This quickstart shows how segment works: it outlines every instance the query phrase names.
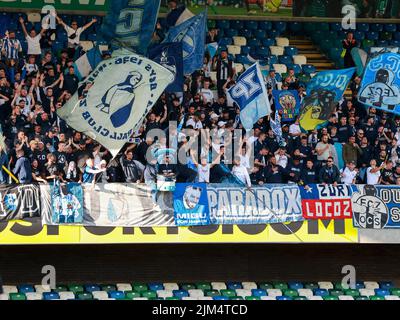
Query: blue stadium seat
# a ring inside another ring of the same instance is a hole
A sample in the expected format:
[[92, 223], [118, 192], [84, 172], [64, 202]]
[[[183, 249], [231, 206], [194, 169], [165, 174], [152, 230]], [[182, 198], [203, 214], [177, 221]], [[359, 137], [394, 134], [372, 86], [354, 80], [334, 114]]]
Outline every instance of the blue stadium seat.
[[84, 286], [84, 290], [87, 292], [91, 292], [90, 293], [94, 291], [101, 291], [101, 287], [99, 285], [93, 284], [88, 284]]
[[227, 289], [232, 290], [241, 289], [243, 288], [242, 283], [238, 282], [227, 282]]
[[339, 30], [341, 31], [337, 31], [337, 37], [338, 39], [342, 39], [342, 40], [346, 38], [347, 34], [347, 32], [343, 30]]
[[325, 34], [327, 38], [332, 39], [337, 39], [338, 35], [339, 34], [335, 31], [331, 30], [332, 31], [325, 31]]
[[273, 22], [273, 29], [279, 31], [281, 33], [285, 32], [286, 30], [287, 25], [286, 22], [282, 21], [277, 21]]
[[253, 30], [247, 29], [248, 28], [244, 28], [239, 30], [239, 35], [247, 38], [252, 38], [253, 36]]
[[272, 29], [272, 23], [269, 21], [259, 21], [258, 26], [258, 28], [262, 30], [266, 30], [267, 31]]
[[390, 43], [391, 46], [400, 47], [400, 40], [392, 40]]
[[288, 64], [289, 64], [293, 63], [292, 58], [292, 57], [284, 55], [282, 55], [278, 57], [279, 63], [287, 65]]
[[263, 296], [267, 296], [267, 294], [266, 290], [260, 289], [252, 289], [251, 292], [252, 292], [252, 296], [259, 297]]
[[258, 25], [257, 21], [252, 20], [248, 20], [244, 22], [244, 27], [247, 29], [253, 30], [257, 30], [258, 29]]
[[330, 30], [334, 31], [338, 31], [342, 30], [342, 26], [341, 23], [337, 22], [333, 23], [331, 23], [329, 24], [330, 28]]
[[378, 282], [381, 289], [391, 289], [395, 287], [396, 286], [392, 283], [394, 282], [388, 281], [381, 281], [379, 282]]
[[379, 39], [379, 33], [374, 31], [369, 31], [371, 32], [367, 32], [366, 36], [368, 40], [373, 40], [375, 41]]
[[396, 24], [394, 24], [388, 23], [390, 24], [385, 24], [384, 26], [384, 30], [388, 32], [396, 32], [397, 28], [396, 29]]
[[26, 285], [18, 285], [17, 288], [19, 293], [24, 293], [35, 292], [34, 286], [30, 285], [24, 284]]
[[287, 55], [293, 57], [293, 56], [298, 54], [298, 49], [296, 47], [288, 46], [286, 47], [285, 47], [284, 51], [285, 55]]
[[356, 29], [359, 31], [363, 31], [364, 32], [369, 31], [369, 24], [367, 23], [360, 23], [356, 25]]
[[389, 42], [386, 40], [377, 40], [375, 43], [377, 47], [385, 47], [389, 46]]
[[285, 296], [276, 296], [276, 300], [293, 300], [291, 297]]
[[183, 297], [188, 297], [189, 295], [188, 291], [186, 290], [173, 290], [173, 293], [174, 297], [182, 298]]
[[260, 46], [262, 47], [257, 47], [256, 52], [257, 55], [263, 58], [267, 58], [269, 55], [269, 47]]
[[397, 32], [393, 33], [393, 39], [396, 40], [400, 40], [400, 32]]
[[124, 299], [125, 297], [125, 293], [122, 291], [109, 291], [108, 293], [110, 298], [117, 299], [115, 300]]
[[241, 46], [241, 54], [246, 55], [250, 53], [251, 47], [249, 46]]
[[327, 289], [314, 289], [313, 292], [315, 296], [325, 296], [329, 295], [329, 293]]
[[266, 31], [264, 30], [258, 29], [256, 30], [255, 30], [253, 34], [254, 34], [254, 37], [262, 41], [266, 36]]
[[270, 65], [277, 64], [279, 61], [278, 57], [275, 55], [271, 55], [270, 57], [269, 55], [268, 62]]
[[391, 295], [390, 291], [387, 289], [376, 289], [374, 290], [376, 295], [379, 296], [384, 296]]
[[223, 46], [232, 45], [233, 42], [232, 38], [224, 37], [225, 38], [221, 38], [219, 42], [219, 46]]
[[305, 23], [304, 24], [303, 29], [304, 29], [306, 33], [310, 34], [315, 31], [317, 30], [316, 25], [315, 23], [311, 22], [307, 22]]
[[268, 32], [268, 37], [271, 38], [275, 39], [275, 38], [279, 37], [281, 33], [277, 30], [271, 30], [269, 31]]
[[225, 37], [233, 37], [238, 35], [238, 30], [236, 29], [226, 29], [225, 32]]
[[60, 298], [59, 294], [55, 292], [44, 292], [43, 295], [43, 300], [59, 300]]
[[287, 68], [289, 69], [293, 69], [296, 75], [297, 75], [302, 73], [302, 69], [300, 65], [296, 64], [290, 63], [288, 65], [287, 63]]
[[316, 30], [316, 31], [312, 33], [311, 37], [314, 42], [318, 44], [324, 39], [326, 38], [325, 33], [325, 32], [320, 30]]
[[296, 34], [300, 33], [303, 29], [302, 24], [300, 22], [294, 21], [296, 22], [292, 22], [289, 24], [289, 28], [291, 32]]
[[96, 34], [90, 33], [92, 34], [87, 34], [87, 40], [92, 41], [96, 41], [97, 37], [97, 34]]
[[254, 38], [250, 39], [248, 39], [247, 44], [248, 46], [252, 47], [256, 47], [260, 46], [260, 41], [258, 39]]
[[362, 289], [366, 288], [365, 287], [365, 285], [363, 281], [357, 281], [356, 284], [356, 288], [357, 290]]
[[274, 46], [276, 42], [275, 39], [267, 38], [266, 38], [262, 40], [262, 45], [264, 46], [271, 47], [269, 46]]
[[360, 41], [364, 39], [365, 37], [365, 36], [364, 32], [358, 30], [354, 32], [354, 36], [355, 40]]
[[370, 26], [370, 30], [375, 32], [379, 32], [383, 31], [384, 26], [382, 25], [384, 24], [372, 23]]
[[149, 290], [153, 291], [164, 290], [164, 285], [161, 283], [149, 283], [148, 286]]
[[247, 57], [246, 59], [247, 53], [246, 55], [240, 54], [241, 55], [236, 55], [235, 60], [237, 63], [241, 63], [243, 64], [247, 61]]
[[217, 20], [217, 28], [220, 29], [228, 29], [230, 28], [230, 24], [229, 20]]
[[290, 289], [296, 290], [301, 289], [303, 288], [303, 284], [301, 282], [297, 281], [290, 281], [292, 282], [288, 282], [288, 285]]
[[214, 300], [229, 300], [229, 297], [221, 296], [215, 296], [211, 298]]
[[238, 30], [242, 29], [244, 26], [243, 22], [239, 20], [231, 20], [230, 23], [230, 28]]

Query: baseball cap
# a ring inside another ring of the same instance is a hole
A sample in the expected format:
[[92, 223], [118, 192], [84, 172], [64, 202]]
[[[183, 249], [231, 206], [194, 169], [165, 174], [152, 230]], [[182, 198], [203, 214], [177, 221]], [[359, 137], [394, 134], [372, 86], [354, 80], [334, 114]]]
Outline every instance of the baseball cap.
[[226, 125], [227, 122], [223, 121], [219, 121], [218, 124], [219, 127], [221, 127], [225, 125]]

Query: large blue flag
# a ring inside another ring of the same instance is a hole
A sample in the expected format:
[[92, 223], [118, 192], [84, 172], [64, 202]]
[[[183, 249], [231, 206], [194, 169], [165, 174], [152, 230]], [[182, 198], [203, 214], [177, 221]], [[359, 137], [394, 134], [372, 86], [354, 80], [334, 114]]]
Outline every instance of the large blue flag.
[[206, 20], [207, 17], [206, 10], [198, 15], [191, 18], [169, 30], [163, 43], [174, 42], [182, 42], [183, 58], [183, 70], [185, 75], [190, 74], [195, 71], [202, 68], [205, 49]]
[[257, 120], [271, 113], [271, 109], [266, 88], [263, 79], [258, 63], [255, 63], [243, 73], [241, 75], [238, 79], [236, 85], [232, 87], [228, 91], [232, 98], [240, 108], [240, 119], [242, 124], [245, 129], [250, 130], [252, 129]]
[[175, 74], [175, 78], [174, 82], [169, 85], [166, 89], [167, 92], [182, 92], [183, 88], [183, 82], [184, 78], [183, 71], [182, 43], [164, 43], [154, 47], [149, 50], [149, 58], [163, 66]]
[[307, 85], [307, 95], [303, 100], [300, 115], [300, 127], [305, 131], [313, 130], [324, 126], [328, 121], [329, 117], [333, 111], [337, 102], [341, 100], [346, 89], [355, 71], [355, 68], [347, 68], [349, 69], [322, 71], [315, 75]]
[[379, 109], [397, 114], [400, 114], [400, 55], [396, 53], [384, 53], [370, 60], [366, 67], [359, 92], [358, 99], [363, 104]]
[[99, 35], [99, 39], [107, 41], [114, 47], [118, 47], [125, 46], [140, 54], [145, 54], [152, 37], [157, 19], [160, 4], [160, 0], [133, 1], [129, 0], [112, 0], [107, 14], [103, 21]]

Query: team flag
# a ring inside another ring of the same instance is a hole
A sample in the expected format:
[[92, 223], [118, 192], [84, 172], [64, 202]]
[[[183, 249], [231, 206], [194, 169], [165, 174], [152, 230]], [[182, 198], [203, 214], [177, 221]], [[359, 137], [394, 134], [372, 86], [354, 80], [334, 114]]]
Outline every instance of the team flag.
[[210, 60], [212, 60], [215, 55], [217, 54], [218, 48], [219, 46], [217, 42], [213, 42], [208, 44], [207, 45], [207, 50], [210, 56]]
[[129, 0], [112, 0], [110, 3], [109, 10], [103, 21], [99, 34], [98, 33], [99, 39], [111, 43], [112, 47], [119, 47], [124, 46], [131, 49], [140, 54], [145, 54], [150, 43], [155, 27], [158, 15], [160, 4], [160, 0], [133, 1]]
[[164, 90], [173, 80], [174, 78], [173, 72], [146, 58], [132, 53], [128, 55], [121, 55], [104, 61], [83, 81], [79, 83], [78, 92], [61, 108], [57, 112], [60, 117], [66, 121], [68, 125], [77, 130], [96, 140], [109, 150], [115, 156], [132, 135], [141, 125], [147, 114]]
[[206, 10], [198, 15], [197, 15], [174, 27], [170, 28], [163, 43], [174, 42], [182, 42], [183, 58], [183, 69], [185, 75], [190, 74], [196, 70], [201, 69], [203, 65], [203, 61], [205, 50], [206, 21], [207, 17]]
[[300, 115], [300, 127], [305, 131], [313, 130], [324, 126], [327, 122], [335, 107], [335, 104], [341, 100], [346, 89], [355, 71], [355, 68], [347, 68], [349, 69], [337, 70], [332, 70], [320, 72], [310, 80], [307, 86], [307, 95], [303, 100]]
[[75, 70], [75, 75], [79, 78], [77, 79], [81, 80], [89, 75], [97, 66], [102, 60], [102, 55], [100, 50], [98, 46], [96, 46], [91, 49], [85, 54], [75, 61], [73, 65]]
[[377, 56], [369, 61], [366, 67], [359, 92], [358, 99], [363, 104], [391, 113], [400, 114], [400, 79], [399, 75], [400, 67], [400, 55], [396, 53], [385, 53]]
[[237, 80], [236, 85], [230, 88], [228, 92], [232, 98], [240, 108], [240, 119], [242, 124], [245, 129], [250, 130], [252, 129], [257, 120], [271, 113], [271, 107], [269, 101], [267, 92], [258, 63], [255, 63], [243, 73], [241, 75]]
[[281, 124], [281, 119], [278, 112], [275, 112], [275, 119], [270, 118], [270, 125], [271, 129], [276, 137], [277, 137], [278, 144], [281, 146], [283, 146], [285, 142], [283, 136]]
[[272, 92], [273, 94], [275, 107], [277, 111], [281, 111], [282, 121], [285, 122], [290, 121], [294, 121], [299, 112], [300, 106], [300, 98], [298, 92], [295, 90], [273, 90]]
[[183, 71], [182, 45], [183, 43], [164, 43], [154, 47], [149, 50], [149, 58], [158, 63], [174, 73], [175, 77], [174, 82], [169, 85], [166, 89], [167, 92], [183, 92], [183, 82], [184, 78]]

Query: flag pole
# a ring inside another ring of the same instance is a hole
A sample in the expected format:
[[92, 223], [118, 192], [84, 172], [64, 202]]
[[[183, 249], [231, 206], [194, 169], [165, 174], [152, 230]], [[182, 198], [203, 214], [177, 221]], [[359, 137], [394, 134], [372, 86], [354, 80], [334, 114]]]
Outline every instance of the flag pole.
[[2, 168], [12, 179], [13, 180], [18, 184], [20, 183], [19, 181], [10, 170], [3, 165], [2, 164]]

